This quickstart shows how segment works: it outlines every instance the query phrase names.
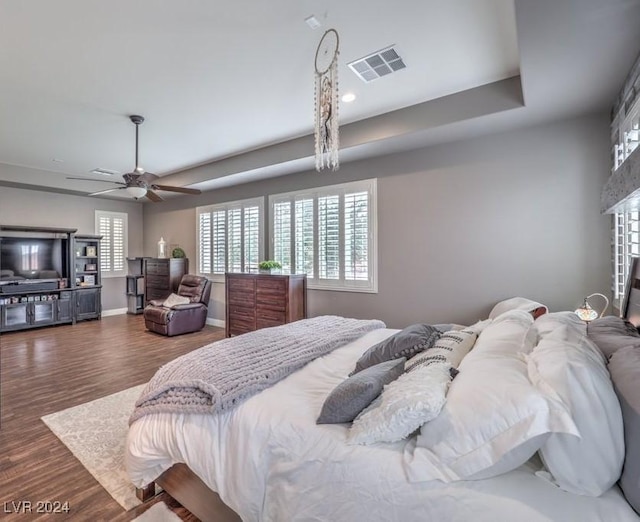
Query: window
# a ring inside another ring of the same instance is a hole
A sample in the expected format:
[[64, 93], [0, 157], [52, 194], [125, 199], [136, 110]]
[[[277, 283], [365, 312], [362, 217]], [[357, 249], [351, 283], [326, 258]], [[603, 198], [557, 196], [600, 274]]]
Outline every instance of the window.
[[217, 279], [221, 280], [225, 272], [240, 272], [257, 270], [263, 251], [263, 198], [252, 199], [197, 208], [198, 268], [198, 272], [204, 275], [210, 275]]
[[618, 308], [621, 307], [625, 292], [625, 286], [628, 278], [631, 265], [631, 258], [634, 256], [640, 256], [640, 212], [636, 211], [632, 212], [615, 214], [614, 219], [614, 240], [613, 244], [614, 252], [613, 291], [614, 299], [617, 303]]
[[297, 192], [270, 196], [270, 222], [272, 243], [270, 247], [270, 255], [282, 264], [284, 273], [306, 273], [309, 288], [368, 292], [377, 292], [376, 262], [377, 256], [376, 225], [376, 180], [374, 179]]
[[[617, 213], [613, 216], [613, 291], [614, 301], [620, 309], [624, 298], [625, 287], [631, 266], [631, 257], [640, 256], [640, 213], [636, 211]], [[612, 169], [614, 173], [634, 151], [640, 142], [640, 102], [636, 101], [630, 107], [625, 103], [623, 108], [618, 111], [612, 123]]]
[[127, 273], [127, 267], [126, 263], [128, 239], [128, 215], [125, 213], [102, 211], [97, 210], [95, 213], [95, 226], [96, 234], [102, 236], [100, 244], [101, 253], [100, 268], [103, 277], [124, 277]]

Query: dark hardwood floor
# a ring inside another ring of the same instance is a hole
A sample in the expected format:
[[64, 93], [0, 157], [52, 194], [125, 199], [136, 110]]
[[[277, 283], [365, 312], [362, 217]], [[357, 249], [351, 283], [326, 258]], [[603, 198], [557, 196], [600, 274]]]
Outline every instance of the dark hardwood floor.
[[[161, 365], [187, 352], [224, 337], [224, 329], [206, 326], [201, 332], [168, 338], [146, 331], [142, 316], [121, 315], [69, 325], [0, 334], [0, 520], [29, 520], [130, 521], [149, 507], [149, 503], [127, 512], [108, 494], [40, 419], [44, 415], [96, 399], [148, 381]], [[70, 513], [57, 515], [15, 514], [11, 502], [56, 500], [69, 503]], [[164, 500], [184, 520], [198, 520], [163, 493], [150, 502]]]

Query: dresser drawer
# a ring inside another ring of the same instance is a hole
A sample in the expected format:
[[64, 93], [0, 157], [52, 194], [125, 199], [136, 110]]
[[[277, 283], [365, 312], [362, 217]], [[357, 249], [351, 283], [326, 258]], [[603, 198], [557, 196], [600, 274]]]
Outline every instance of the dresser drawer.
[[255, 330], [255, 322], [256, 321], [238, 317], [229, 317], [229, 330], [231, 335], [235, 335]]
[[236, 305], [248, 307], [255, 307], [256, 301], [256, 295], [252, 292], [235, 292], [233, 293], [229, 293], [229, 305]]
[[278, 326], [279, 326], [285, 323], [283, 322], [264, 319], [258, 319], [256, 322], [256, 328], [258, 329], [271, 327]]
[[147, 288], [170, 289], [170, 282], [169, 278], [157, 275], [147, 275], [145, 280]]
[[236, 319], [250, 321], [254, 322], [256, 315], [255, 308], [250, 308], [241, 306], [233, 305], [229, 305], [228, 310], [228, 317], [231, 319]]
[[255, 293], [255, 284], [253, 279], [249, 279], [242, 277], [233, 278], [235, 277], [228, 277], [227, 284], [229, 285], [228, 292], [248, 292]]
[[256, 311], [256, 316], [258, 321], [265, 320], [278, 322], [280, 324], [284, 324], [286, 321], [285, 312], [277, 310], [270, 309], [259, 307]]
[[146, 266], [146, 274], [151, 275], [161, 275], [165, 276], [169, 274], [169, 262], [147, 261]]
[[165, 299], [172, 293], [168, 290], [159, 289], [155, 288], [148, 288], [145, 294], [145, 298], [147, 301], [155, 299]]
[[286, 306], [287, 302], [285, 296], [269, 295], [256, 295], [256, 307], [261, 310], [263, 309], [276, 310], [281, 311], [283, 314], [286, 310]]
[[281, 278], [265, 277], [258, 277], [256, 280], [256, 292], [266, 294], [277, 294], [281, 295], [285, 293], [287, 288], [287, 283], [286, 279]]

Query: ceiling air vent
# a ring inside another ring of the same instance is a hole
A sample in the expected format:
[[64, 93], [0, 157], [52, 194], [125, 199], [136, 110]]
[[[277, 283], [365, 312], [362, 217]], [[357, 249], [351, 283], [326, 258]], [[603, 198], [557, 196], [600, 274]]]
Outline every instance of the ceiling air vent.
[[348, 65], [360, 79], [367, 83], [384, 76], [405, 68], [406, 65], [394, 47], [390, 46], [365, 57], [361, 58], [350, 63]]

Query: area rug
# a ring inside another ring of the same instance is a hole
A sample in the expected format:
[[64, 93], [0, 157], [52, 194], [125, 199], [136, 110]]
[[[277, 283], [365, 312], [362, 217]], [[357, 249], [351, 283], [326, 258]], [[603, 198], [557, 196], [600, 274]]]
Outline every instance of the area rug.
[[159, 502], [155, 504], [141, 515], [133, 520], [132, 522], [177, 522], [181, 521], [180, 517], [171, 511], [164, 502]]
[[125, 470], [124, 461], [125, 442], [128, 429], [128, 419], [144, 384], [90, 402], [42, 417], [43, 421], [80, 461], [91, 474], [124, 509], [128, 510], [142, 503], [135, 497], [135, 488], [129, 480]]

